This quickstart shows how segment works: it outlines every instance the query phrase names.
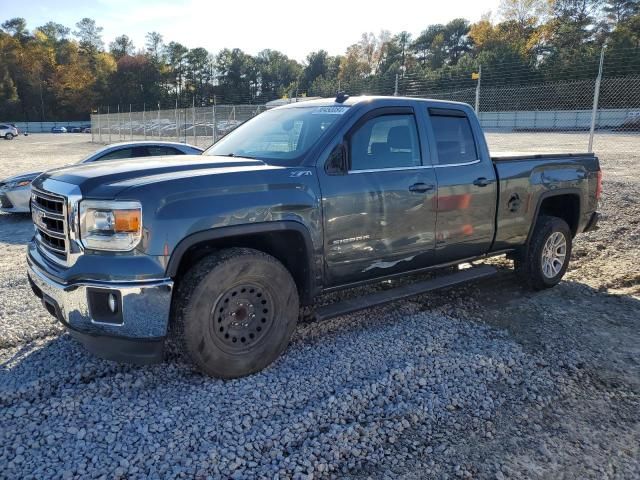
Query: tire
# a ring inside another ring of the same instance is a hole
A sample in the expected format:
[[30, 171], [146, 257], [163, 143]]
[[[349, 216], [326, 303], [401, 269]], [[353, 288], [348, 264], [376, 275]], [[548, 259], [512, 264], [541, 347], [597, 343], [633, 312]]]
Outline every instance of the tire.
[[12, 140], [14, 138], [13, 134], [9, 133], [8, 132], [5, 136], [5, 140]]
[[[560, 282], [568, 268], [572, 247], [572, 233], [567, 223], [561, 218], [549, 216], [541, 216], [538, 220], [526, 251], [514, 260], [515, 270], [524, 282], [531, 288], [535, 290], [541, 290], [552, 287]], [[550, 257], [547, 253], [546, 246], [556, 253]], [[544, 261], [552, 258], [552, 262]]]
[[299, 309], [299, 300], [296, 285], [288, 270], [276, 259], [262, 252], [246, 248], [230, 248], [210, 255], [201, 260], [186, 273], [176, 293], [174, 315], [172, 320], [173, 340], [179, 354], [189, 360], [207, 375], [225, 379], [241, 377], [260, 371], [279, 357], [286, 348], [297, 324]]

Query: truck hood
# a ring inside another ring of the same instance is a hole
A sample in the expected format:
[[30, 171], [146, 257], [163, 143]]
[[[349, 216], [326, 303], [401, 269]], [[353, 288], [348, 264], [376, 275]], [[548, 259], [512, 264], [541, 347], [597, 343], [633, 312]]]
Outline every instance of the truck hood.
[[177, 155], [173, 156], [138, 158], [104, 162], [98, 162], [64, 167], [48, 171], [37, 178], [33, 185], [37, 188], [42, 186], [45, 181], [49, 179], [55, 180], [78, 186], [84, 197], [99, 198], [113, 198], [125, 189], [136, 186], [163, 181], [194, 176], [206, 175], [264, 169], [267, 165], [263, 161], [238, 157], [231, 157], [192, 155]]

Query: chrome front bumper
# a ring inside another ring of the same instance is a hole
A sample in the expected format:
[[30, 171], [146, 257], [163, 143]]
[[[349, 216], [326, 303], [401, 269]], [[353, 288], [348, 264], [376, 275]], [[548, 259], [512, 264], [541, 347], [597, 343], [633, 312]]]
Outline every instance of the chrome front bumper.
[[[60, 321], [91, 351], [101, 357], [118, 361], [150, 363], [161, 359], [164, 340], [167, 334], [173, 284], [172, 279], [138, 282], [80, 282], [69, 284], [60, 283], [49, 276], [27, 256], [29, 281], [34, 292], [43, 302], [46, 309]], [[113, 293], [119, 304], [120, 314], [117, 322], [97, 321], [95, 312], [99, 307], [90, 302], [89, 293], [96, 291], [103, 293]]]

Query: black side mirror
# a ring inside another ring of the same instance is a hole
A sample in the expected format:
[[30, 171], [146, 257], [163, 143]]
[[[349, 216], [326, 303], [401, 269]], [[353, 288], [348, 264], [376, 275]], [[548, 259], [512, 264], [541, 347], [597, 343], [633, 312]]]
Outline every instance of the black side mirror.
[[347, 155], [347, 149], [345, 143], [341, 143], [335, 147], [329, 156], [326, 163], [326, 170], [327, 174], [333, 175], [337, 175], [346, 174], [348, 170]]

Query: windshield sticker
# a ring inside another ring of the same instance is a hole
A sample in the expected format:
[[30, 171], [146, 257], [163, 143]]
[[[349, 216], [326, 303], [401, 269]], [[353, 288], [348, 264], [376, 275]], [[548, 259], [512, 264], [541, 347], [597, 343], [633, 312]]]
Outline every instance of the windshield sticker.
[[315, 109], [316, 110], [311, 113], [314, 114], [328, 114], [341, 115], [345, 113], [348, 109], [350, 107], [342, 106], [325, 106], [323, 107], [319, 107]]

